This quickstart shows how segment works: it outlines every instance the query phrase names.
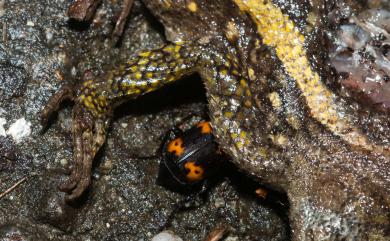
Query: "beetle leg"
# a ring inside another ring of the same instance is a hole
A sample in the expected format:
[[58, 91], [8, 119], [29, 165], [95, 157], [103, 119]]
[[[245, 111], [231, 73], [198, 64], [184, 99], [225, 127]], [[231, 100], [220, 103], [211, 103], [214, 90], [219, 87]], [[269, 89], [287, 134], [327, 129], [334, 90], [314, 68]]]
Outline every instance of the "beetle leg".
[[184, 209], [192, 208], [196, 207], [197, 201], [199, 201], [201, 206], [206, 201], [206, 197], [210, 189], [210, 184], [207, 180], [204, 180], [201, 187], [195, 192], [188, 195], [178, 202], [174, 204], [174, 205], [163, 226], [160, 227], [161, 230], [167, 229], [171, 224], [172, 221], [174, 217], [177, 213], [186, 210]]

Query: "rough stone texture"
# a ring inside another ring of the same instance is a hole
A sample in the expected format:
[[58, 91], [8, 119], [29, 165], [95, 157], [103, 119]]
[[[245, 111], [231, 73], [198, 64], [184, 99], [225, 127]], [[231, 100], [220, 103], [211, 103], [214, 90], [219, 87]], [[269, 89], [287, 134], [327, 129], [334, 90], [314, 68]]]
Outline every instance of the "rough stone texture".
[[346, 91], [345, 96], [352, 96], [357, 100], [364, 104], [370, 104], [379, 110], [388, 111], [390, 107], [390, 11], [380, 8], [365, 10], [357, 16], [350, 16], [347, 23], [335, 27], [337, 31], [336, 35], [332, 30], [329, 34], [333, 44], [332, 48], [329, 50], [330, 62], [337, 72], [339, 76], [339, 80]]
[[[58, 0], [15, 1], [0, 1], [1, 34], [4, 38], [0, 45], [0, 117], [6, 120], [5, 129], [22, 117], [31, 122], [32, 134], [16, 144], [10, 136], [0, 138], [0, 192], [4, 191], [23, 177], [28, 176], [27, 180], [13, 191], [0, 200], [0, 240], [149, 240], [156, 235], [175, 203], [183, 197], [154, 184], [158, 169], [158, 160], [155, 156], [166, 130], [189, 114], [206, 108], [203, 86], [196, 77], [194, 81], [185, 81], [132, 102], [118, 109], [104, 148], [96, 159], [92, 185], [78, 206], [68, 206], [63, 201], [63, 195], [56, 187], [66, 179], [68, 169], [72, 163], [71, 118], [71, 104], [65, 104], [44, 134], [40, 135], [39, 113], [51, 95], [63, 84], [79, 81], [85, 70], [90, 70], [97, 76], [110, 66], [126, 59], [137, 50], [158, 45], [163, 41], [161, 26], [146, 12], [144, 7], [137, 1], [124, 34], [124, 39], [119, 47], [113, 47], [110, 38], [114, 16], [119, 12], [120, 5], [111, 1], [103, 1], [91, 25], [69, 22], [65, 14], [70, 1]], [[275, 194], [275, 201], [260, 201], [245, 187], [257, 185], [243, 175], [230, 170], [227, 181], [222, 181], [212, 190], [205, 204], [187, 212], [177, 214], [170, 228], [184, 240], [200, 240], [215, 226], [221, 222], [231, 223], [233, 230], [231, 235], [242, 240], [286, 240], [289, 236], [285, 204], [279, 206], [280, 198]]]

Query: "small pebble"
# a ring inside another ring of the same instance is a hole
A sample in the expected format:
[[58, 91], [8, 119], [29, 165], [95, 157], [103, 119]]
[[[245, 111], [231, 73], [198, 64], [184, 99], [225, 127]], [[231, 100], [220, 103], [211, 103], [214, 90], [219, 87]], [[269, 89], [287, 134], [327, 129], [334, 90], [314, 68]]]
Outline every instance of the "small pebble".
[[214, 204], [215, 207], [218, 208], [223, 208], [225, 205], [225, 200], [222, 198], [216, 198]]
[[20, 118], [22, 119], [19, 119], [11, 125], [6, 134], [11, 135], [17, 144], [18, 143], [25, 137], [29, 136], [31, 133], [31, 123], [26, 121], [24, 118]]
[[112, 170], [114, 166], [112, 160], [106, 160], [103, 165], [102, 164], [101, 170], [103, 174], [107, 174]]
[[60, 160], [60, 164], [63, 166], [67, 166], [68, 164], [68, 163], [67, 159], [64, 158]]
[[51, 29], [47, 28], [45, 31], [46, 40], [50, 42], [53, 38], [53, 31], [52, 33]]
[[152, 238], [152, 241], [183, 241], [183, 239], [182, 239], [171, 231], [170, 230], [166, 230], [164, 231], [163, 231]]
[[238, 241], [239, 240], [238, 237], [230, 237], [230, 236], [226, 238], [225, 241]]
[[6, 132], [4, 128], [4, 126], [6, 123], [6, 119], [4, 118], [0, 118], [0, 136], [1, 136], [5, 137], [6, 136]]
[[34, 23], [32, 21], [28, 20], [26, 24], [28, 26], [32, 26], [30, 27], [34, 26]]

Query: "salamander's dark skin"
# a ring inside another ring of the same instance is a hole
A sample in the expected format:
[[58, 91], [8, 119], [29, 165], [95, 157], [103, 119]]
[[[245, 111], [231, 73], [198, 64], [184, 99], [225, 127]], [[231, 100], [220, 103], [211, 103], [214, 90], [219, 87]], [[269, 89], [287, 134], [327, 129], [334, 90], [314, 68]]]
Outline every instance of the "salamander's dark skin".
[[203, 184], [205, 180], [216, 172], [218, 167], [222, 163], [223, 158], [214, 139], [210, 122], [208, 121], [201, 121], [189, 129], [184, 131], [177, 127], [170, 131], [167, 135], [161, 149], [161, 159], [159, 176], [157, 182], [162, 185], [166, 186], [169, 185], [168, 188], [173, 190], [190, 192], [197, 187]]
[[[86, 79], [80, 88], [75, 90], [64, 88], [55, 95], [44, 110], [44, 119], [55, 109], [64, 98], [74, 99], [75, 104], [73, 111], [73, 142], [75, 166], [68, 181], [61, 188], [69, 194], [65, 199], [71, 201], [76, 200], [90, 184], [91, 165], [95, 155], [105, 141], [106, 131], [114, 108], [124, 102], [138, 97], [194, 73], [198, 73], [205, 85], [210, 117], [216, 142], [237, 166], [278, 190], [287, 192], [290, 204], [290, 220], [294, 240], [312, 240], [353, 239], [368, 240], [379, 235], [384, 240], [389, 240], [390, 217], [382, 214], [390, 212], [390, 131], [388, 115], [374, 113], [343, 98], [327, 84], [332, 80], [326, 70], [317, 65], [323, 61], [325, 55], [319, 55], [322, 45], [315, 35], [322, 29], [312, 25], [318, 20], [327, 16], [322, 6], [330, 6], [314, 1], [226, 0], [141, 0], [166, 30], [167, 43], [159, 48], [142, 51], [103, 76], [95, 79]], [[318, 4], [316, 9], [310, 9], [309, 3]]]

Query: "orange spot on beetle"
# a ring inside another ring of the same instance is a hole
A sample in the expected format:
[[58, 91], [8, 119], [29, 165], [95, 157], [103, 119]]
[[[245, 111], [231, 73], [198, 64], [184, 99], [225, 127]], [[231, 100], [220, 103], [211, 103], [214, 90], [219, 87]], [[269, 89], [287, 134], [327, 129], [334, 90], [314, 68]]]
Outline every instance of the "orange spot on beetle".
[[184, 149], [182, 137], [181, 139], [180, 137], [175, 139], [171, 141], [170, 141], [167, 147], [167, 151], [174, 154], [179, 157], [180, 156], [184, 153]]
[[184, 168], [189, 172], [186, 175], [187, 180], [191, 182], [194, 182], [202, 180], [204, 177], [204, 170], [201, 166], [197, 165], [196, 165], [194, 161], [189, 161], [184, 164]]
[[212, 132], [212, 128], [210, 124], [210, 122], [206, 121], [201, 121], [203, 122], [199, 122], [197, 125], [197, 127], [201, 128], [201, 133], [204, 134], [210, 134]]

